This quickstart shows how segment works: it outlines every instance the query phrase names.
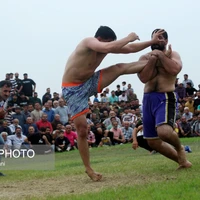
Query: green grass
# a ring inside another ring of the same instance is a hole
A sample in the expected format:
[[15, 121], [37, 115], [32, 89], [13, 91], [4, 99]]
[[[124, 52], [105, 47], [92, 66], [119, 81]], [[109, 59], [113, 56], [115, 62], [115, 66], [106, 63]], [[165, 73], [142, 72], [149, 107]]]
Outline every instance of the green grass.
[[135, 151], [131, 149], [131, 144], [121, 145], [110, 147], [94, 148], [90, 150], [92, 167], [97, 171], [102, 173], [104, 177], [102, 181], [98, 182], [93, 182], [86, 176], [78, 151], [74, 151], [56, 154], [56, 163], [55, 170], [51, 171], [5, 171], [7, 177], [0, 177], [1, 192], [0, 199], [25, 199], [38, 200], [36, 199], [61, 200], [71, 199], [74, 200], [86, 200], [90, 199], [99, 200], [129, 200], [142, 200], [174, 200], [178, 199], [185, 200], [195, 200], [200, 198], [200, 181], [199, 177], [200, 171], [200, 154], [199, 150], [200, 138], [185, 138], [181, 140], [183, 144], [190, 145], [193, 152], [187, 155], [188, 159], [194, 164], [191, 169], [176, 171], [178, 165], [174, 162], [166, 158], [159, 154], [151, 155], [145, 150], [140, 148]]

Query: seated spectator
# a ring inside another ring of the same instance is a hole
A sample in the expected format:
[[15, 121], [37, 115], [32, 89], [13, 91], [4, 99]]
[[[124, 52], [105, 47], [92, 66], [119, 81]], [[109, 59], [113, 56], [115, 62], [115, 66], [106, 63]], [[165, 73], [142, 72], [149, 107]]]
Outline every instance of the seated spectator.
[[188, 97], [186, 103], [185, 102], [185, 107], [188, 107], [189, 108], [189, 112], [193, 113], [194, 115], [194, 101], [192, 97]]
[[42, 105], [41, 99], [39, 98], [38, 97], [38, 93], [36, 92], [34, 92], [33, 97], [30, 97], [29, 100], [34, 106], [35, 104], [36, 103], [40, 103], [38, 104]]
[[59, 133], [59, 134], [55, 141], [55, 150], [59, 152], [68, 151], [70, 151], [71, 147], [70, 141], [69, 141], [67, 137], [64, 137], [64, 132], [61, 130]]
[[125, 139], [125, 143], [127, 143], [131, 142], [132, 144], [133, 140], [132, 134], [133, 132], [133, 128], [130, 127], [130, 122], [129, 121], [125, 121], [124, 123], [124, 127], [121, 128], [123, 134]]
[[8, 126], [12, 124], [13, 118], [13, 114], [15, 114], [15, 112], [13, 112], [13, 107], [11, 105], [7, 105], [6, 113], [4, 117], [4, 120], [7, 121]]
[[27, 138], [27, 137], [22, 134], [22, 130], [20, 126], [17, 126], [15, 132], [15, 134], [13, 135], [9, 135], [8, 138], [7, 136], [8, 140], [11, 140], [13, 147], [13, 149], [21, 149], [22, 145], [25, 143], [29, 144], [29, 142]]
[[12, 144], [11, 140], [10, 140], [6, 137], [8, 136], [7, 132], [1, 132], [1, 137], [2, 137], [4, 142], [3, 149], [8, 151], [12, 148]]
[[194, 127], [194, 136], [200, 136], [200, 115], [198, 115], [197, 120]]
[[133, 101], [137, 99], [137, 95], [131, 90], [130, 89], [127, 95], [127, 99], [129, 103], [130, 102]]
[[26, 95], [22, 92], [21, 91], [19, 99], [20, 105], [20, 107], [24, 107], [22, 106], [27, 105], [29, 104], [29, 97], [28, 96], [24, 96]]
[[128, 107], [124, 109], [124, 113], [122, 115], [122, 122], [124, 123], [125, 122], [129, 122], [130, 126], [133, 127], [134, 127], [136, 119], [137, 118], [136, 115], [132, 114], [130, 108], [128, 108]]
[[42, 143], [40, 140], [41, 140], [41, 136], [39, 132], [36, 132], [34, 126], [31, 126], [31, 124], [28, 128], [27, 136], [28, 140], [29, 141], [31, 145], [38, 145]]
[[34, 107], [32, 103], [29, 103], [28, 106], [28, 110], [31, 114], [32, 111], [34, 111]]
[[25, 122], [26, 124], [26, 119], [25, 115], [21, 113], [21, 109], [18, 105], [15, 109], [15, 114], [12, 115], [13, 119], [18, 119], [19, 120], [19, 124], [22, 128], [23, 130], [24, 126]]
[[193, 113], [190, 112], [188, 107], [185, 107], [184, 110], [184, 114], [181, 116], [185, 117], [188, 122], [191, 121], [192, 121], [193, 117]]
[[109, 118], [105, 119], [103, 122], [104, 125], [107, 130], [107, 128], [110, 124], [111, 126], [111, 119], [110, 121], [111, 117], [115, 117], [117, 122], [118, 122], [118, 123], [121, 128], [121, 121], [117, 116], [116, 118], [116, 113], [115, 112], [111, 110], [109, 114]]
[[50, 107], [48, 100], [45, 104], [44, 102], [44, 109], [42, 110], [44, 114], [45, 112], [47, 115], [47, 120], [50, 122], [52, 122], [54, 119], [55, 112], [51, 109], [50, 108]]
[[200, 112], [200, 108], [199, 110], [197, 109], [200, 104], [200, 92], [199, 91], [196, 93], [197, 97], [198, 98], [194, 99], [194, 109], [196, 114], [199, 114]]
[[58, 123], [55, 130], [53, 131], [52, 136], [54, 140], [58, 137], [58, 135], [62, 129], [64, 132], [65, 128], [61, 123]]
[[180, 137], [190, 137], [191, 135], [191, 126], [189, 122], [187, 121], [186, 117], [182, 116], [181, 119], [180, 126], [179, 124], [180, 130]]
[[177, 87], [175, 89], [176, 94], [177, 92], [178, 98], [178, 102], [182, 102], [186, 96], [186, 89], [183, 85], [183, 83], [179, 83]]
[[108, 131], [105, 131], [104, 134], [104, 136], [102, 137], [100, 142], [98, 146], [100, 146], [101, 147], [106, 145], [107, 146], [111, 146], [112, 142], [111, 144], [111, 140], [109, 136], [108, 138]]
[[47, 92], [43, 95], [42, 100], [42, 101], [43, 106], [46, 102], [52, 98], [51, 95], [50, 88], [47, 88], [46, 91]]
[[189, 81], [186, 85], [186, 96], [187, 96], [195, 97], [195, 93], [198, 91], [196, 89], [192, 87], [190, 82]]
[[7, 121], [3, 120], [2, 125], [0, 127], [0, 133], [5, 132], [9, 135], [12, 135], [11, 129], [8, 127], [8, 125]]
[[49, 152], [54, 151], [55, 148], [54, 143], [55, 145], [55, 140], [53, 138], [51, 134], [51, 128], [47, 126], [48, 127], [42, 127], [40, 130], [41, 138], [43, 146], [44, 145], [46, 145], [47, 149], [47, 151], [49, 150], [51, 151]]
[[11, 135], [15, 133], [16, 127], [19, 127], [20, 126], [22, 130], [22, 128], [19, 124], [19, 120], [18, 119], [14, 119], [12, 124], [9, 126], [8, 126], [11, 132]]
[[115, 144], [119, 144], [124, 143], [126, 142], [123, 134], [121, 128], [118, 128], [118, 122], [116, 121], [113, 122], [113, 128], [109, 131], [113, 132], [113, 142], [114, 140]]
[[28, 105], [23, 105], [21, 113], [22, 114], [24, 115], [27, 120], [27, 117], [30, 117], [31, 115], [29, 111], [28, 110]]
[[54, 105], [54, 101], [57, 101], [58, 103], [59, 98], [59, 94], [56, 92], [53, 93], [53, 98], [51, 98], [51, 99], [53, 103], [53, 106], [55, 109]]
[[88, 125], [88, 133], [87, 140], [89, 148], [94, 147], [95, 147], [95, 143], [96, 141], [94, 133], [91, 131], [91, 127], [92, 126]]
[[17, 94], [13, 94], [11, 98], [12, 99], [8, 101], [8, 105], [11, 105], [9, 106], [16, 108], [14, 107], [20, 106], [20, 101]]
[[37, 123], [36, 121], [36, 124], [39, 131], [42, 127], [49, 127], [50, 131], [51, 134], [53, 131], [52, 125], [51, 124], [47, 119], [47, 114], [43, 113], [42, 116], [41, 121], [40, 119]]
[[115, 94], [115, 93], [114, 89], [112, 92], [111, 90], [111, 96], [109, 98], [109, 103], [112, 104], [115, 102], [118, 102], [118, 98]]
[[56, 130], [57, 124], [62, 124], [62, 122], [60, 120], [60, 115], [59, 114], [55, 114], [54, 117], [54, 119], [51, 123], [53, 130]]
[[32, 118], [30, 117], [29, 116], [26, 120], [26, 124], [24, 124], [24, 128], [23, 133], [26, 137], [28, 134], [28, 130], [30, 126], [33, 126], [34, 128], [35, 133], [39, 132], [38, 131], [37, 125], [34, 123], [33, 122]]
[[52, 108], [55, 113], [56, 108], [59, 106], [59, 102], [56, 100], [54, 101], [53, 102], [53, 108]]
[[120, 103], [122, 101], [127, 102], [128, 101], [127, 96], [125, 91], [123, 91], [121, 95], [120, 95], [118, 100], [119, 100]]
[[98, 94], [97, 92], [94, 96], [93, 104], [95, 102], [99, 103], [100, 102], [98, 98]]
[[68, 124], [67, 126], [66, 124], [64, 135], [70, 142], [71, 146], [72, 149], [76, 149], [77, 147], [77, 133], [73, 131], [72, 130], [72, 126]]
[[41, 120], [43, 112], [41, 111], [41, 107], [39, 103], [35, 103], [34, 107], [35, 109], [31, 112], [31, 116], [33, 120], [34, 124], [35, 123]]

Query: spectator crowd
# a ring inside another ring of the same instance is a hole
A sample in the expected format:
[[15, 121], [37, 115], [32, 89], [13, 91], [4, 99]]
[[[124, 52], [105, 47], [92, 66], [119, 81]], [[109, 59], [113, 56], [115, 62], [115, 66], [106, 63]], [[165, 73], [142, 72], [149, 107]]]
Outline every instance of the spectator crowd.
[[[50, 88], [47, 88], [42, 98], [38, 97], [37, 89], [35, 81], [29, 78], [27, 73], [23, 74], [23, 79], [20, 79], [18, 73], [7, 73], [5, 79], [11, 82], [12, 86], [11, 94], [6, 103], [6, 113], [0, 120], [0, 133], [5, 143], [4, 148], [10, 149], [11, 147], [18, 148], [25, 144], [31, 145], [42, 145], [46, 146], [45, 152], [56, 151], [60, 152], [67, 151], [78, 148], [77, 141], [77, 133], [73, 122], [70, 118], [70, 113], [64, 99], [55, 91], [52, 96]], [[133, 142], [133, 131], [138, 122], [142, 120], [142, 106], [131, 84], [124, 81], [121, 85], [117, 85], [115, 90], [110, 91], [107, 87], [100, 95], [96, 94], [93, 100], [88, 99], [89, 111], [87, 114], [88, 130], [88, 148], [116, 145]], [[189, 137], [200, 136], [200, 85], [195, 89], [192, 79], [191, 81], [186, 73], [181, 83], [177, 77], [175, 85], [178, 103], [175, 127], [174, 128], [179, 137]]]

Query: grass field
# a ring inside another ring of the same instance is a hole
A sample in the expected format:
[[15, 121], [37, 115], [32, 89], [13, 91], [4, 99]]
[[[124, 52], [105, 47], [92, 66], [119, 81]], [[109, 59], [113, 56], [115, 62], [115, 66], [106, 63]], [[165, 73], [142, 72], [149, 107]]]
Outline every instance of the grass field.
[[52, 200], [103, 200], [166, 200], [200, 200], [200, 153], [199, 149], [200, 142], [200, 138], [186, 138], [181, 140], [184, 145], [190, 145], [192, 152], [187, 154], [188, 159], [194, 164], [191, 169], [175, 171], [178, 166], [176, 163], [165, 158], [159, 154], [150, 155], [146, 150], [140, 148], [135, 151], [131, 149], [131, 144], [121, 145], [110, 147], [95, 148], [90, 150], [92, 166], [95, 170], [103, 174], [103, 180], [99, 182], [93, 182], [86, 176], [78, 151], [74, 151], [56, 154], [56, 163], [55, 170], [49, 171], [36, 170], [32, 171], [23, 170], [17, 171], [4, 171], [6, 177], [0, 177], [0, 199], [13, 200], [21, 199], [34, 200], [41, 200], [45, 199]]

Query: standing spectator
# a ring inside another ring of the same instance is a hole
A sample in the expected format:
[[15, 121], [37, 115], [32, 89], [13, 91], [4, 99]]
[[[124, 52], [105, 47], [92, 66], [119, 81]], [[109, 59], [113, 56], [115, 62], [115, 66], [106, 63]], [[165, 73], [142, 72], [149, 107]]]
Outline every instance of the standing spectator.
[[59, 105], [55, 110], [55, 114], [59, 114], [60, 116], [60, 121], [61, 121], [63, 125], [67, 124], [68, 120], [69, 122], [70, 115], [68, 107], [64, 105], [65, 103], [63, 99], [61, 97], [59, 100]]
[[194, 84], [192, 80], [190, 79], [188, 79], [188, 74], [184, 74], [184, 78], [183, 82], [182, 82], [184, 87], [186, 88], [187, 87], [187, 83], [191, 83], [191, 87], [194, 87]]
[[56, 92], [53, 93], [53, 98], [51, 98], [52, 102], [60, 100], [59, 99], [59, 94]]
[[10, 81], [12, 85], [11, 94], [13, 94], [17, 93], [17, 86], [18, 88], [17, 82], [13, 77], [13, 73], [10, 73]]
[[47, 88], [46, 91], [47, 92], [43, 95], [42, 100], [42, 101], [43, 106], [46, 102], [52, 98], [50, 91], [50, 88]]
[[31, 79], [28, 78], [28, 74], [26, 73], [23, 74], [24, 78], [22, 81], [23, 86], [22, 91], [25, 95], [26, 96], [31, 97], [33, 96], [33, 92], [35, 92], [36, 87], [36, 83]]
[[127, 98], [128, 102], [131, 102], [137, 99], [137, 96], [131, 89], [127, 95]]
[[55, 100], [54, 102], [53, 100], [53, 108], [52, 108], [54, 111], [55, 113], [55, 109], [59, 106], [59, 101]]
[[128, 84], [128, 86], [126, 92], [127, 96], [128, 96], [130, 91], [132, 91], [134, 94], [134, 91], [131, 85], [132, 84]]
[[118, 98], [122, 93], [122, 90], [120, 89], [120, 85], [115, 86], [117, 87], [117, 91], [116, 89], [115, 94]]
[[38, 122], [40, 119], [41, 121], [41, 119], [43, 112], [41, 110], [41, 105], [39, 103], [35, 103], [35, 107], [34, 105], [35, 109], [31, 112], [31, 116], [32, 118], [34, 123]]
[[48, 117], [47, 120], [50, 122], [52, 122], [54, 119], [55, 112], [51, 109], [50, 110], [49, 102], [46, 102], [44, 105], [43, 113], [46, 113]]
[[15, 74], [15, 79], [17, 83], [17, 90], [18, 94], [21, 93], [23, 86], [23, 84], [21, 79], [19, 79], [19, 74], [17, 71]]
[[126, 83], [124, 80], [122, 83], [122, 91], [125, 91], [126, 93], [127, 88]]
[[107, 94], [105, 90], [102, 94], [101, 92], [100, 98], [101, 96], [101, 102], [104, 103], [109, 102], [109, 97], [108, 99]]

